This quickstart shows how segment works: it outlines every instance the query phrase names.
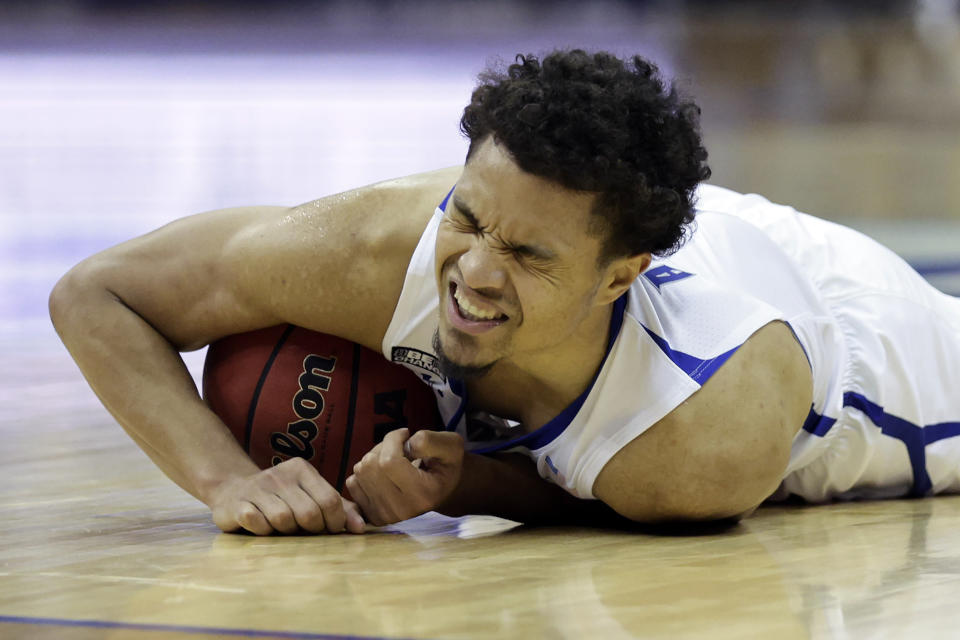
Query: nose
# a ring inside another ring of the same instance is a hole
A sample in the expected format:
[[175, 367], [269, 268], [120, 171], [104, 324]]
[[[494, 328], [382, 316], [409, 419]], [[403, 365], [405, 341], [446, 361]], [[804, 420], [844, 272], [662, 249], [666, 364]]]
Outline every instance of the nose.
[[472, 247], [458, 258], [458, 266], [465, 285], [475, 290], [491, 290], [497, 292], [501, 291], [505, 286], [507, 278], [504, 263], [504, 256], [493, 250], [484, 241], [474, 242]]

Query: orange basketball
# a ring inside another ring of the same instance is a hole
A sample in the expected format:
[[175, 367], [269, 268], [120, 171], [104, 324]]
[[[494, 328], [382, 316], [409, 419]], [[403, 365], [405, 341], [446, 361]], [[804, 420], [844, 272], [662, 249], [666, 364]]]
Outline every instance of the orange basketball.
[[203, 373], [203, 396], [207, 404], [225, 423], [255, 463], [264, 468], [297, 456], [307, 460], [340, 492], [354, 465], [391, 430], [409, 426], [412, 432], [422, 428], [443, 429], [432, 390], [407, 368], [387, 361], [380, 354], [347, 340], [289, 325], [283, 325], [225, 337], [209, 346]]

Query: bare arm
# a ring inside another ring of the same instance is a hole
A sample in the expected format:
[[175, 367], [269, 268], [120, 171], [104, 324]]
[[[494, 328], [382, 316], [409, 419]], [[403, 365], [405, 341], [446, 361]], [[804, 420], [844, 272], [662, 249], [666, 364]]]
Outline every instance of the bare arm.
[[601, 501], [580, 499], [540, 477], [533, 462], [526, 456], [516, 453], [506, 453], [490, 456], [467, 454], [464, 459], [463, 474], [457, 489], [451, 497], [436, 510], [451, 517], [472, 514], [487, 514], [535, 525], [548, 524], [589, 525], [622, 524], [626, 520]]
[[631, 520], [649, 523], [737, 518], [748, 515], [777, 489], [789, 461], [792, 442], [810, 410], [813, 380], [805, 354], [788, 327], [777, 321], [760, 329], [689, 400], [618, 452], [602, 469], [593, 486], [594, 495]]
[[[212, 412], [205, 407], [179, 354], [238, 328], [271, 323], [271, 318], [265, 317], [235, 300], [234, 283], [222, 281], [224, 269], [221, 265], [233, 237], [268, 217], [282, 215], [287, 209], [263, 207], [220, 211], [180, 220], [152, 233], [103, 252], [80, 263], [60, 280], [50, 296], [50, 313], [56, 329], [97, 396], [128, 433], [168, 476], [197, 498], [206, 501], [209, 491], [230, 475], [256, 472], [255, 466]], [[235, 323], [223, 322], [228, 306]], [[220, 304], [205, 300], [205, 291]]]
[[407, 428], [391, 432], [354, 467], [354, 474], [347, 478], [346, 486], [371, 522], [378, 525], [394, 523], [433, 510], [452, 516], [488, 514], [532, 524], [610, 525], [628, 522], [601, 501], [577, 499], [560, 487], [542, 479], [529, 457], [515, 453], [501, 453], [488, 456], [465, 453], [463, 438], [456, 433], [421, 430], [411, 435]]
[[285, 322], [332, 333], [378, 349], [401, 288], [405, 269], [420, 231], [436, 204], [456, 178], [456, 170], [445, 170], [361, 189], [292, 208], [266, 207], [229, 209], [186, 218], [85, 260], [61, 279], [50, 296], [51, 317], [60, 335], [95, 392], [113, 416], [168, 476], [196, 497], [210, 505], [218, 489], [230, 481], [258, 471], [221, 422], [202, 402], [178, 352], [196, 349], [224, 335]]
[[[452, 516], [483, 512], [527, 523], [616, 525], [632, 521], [651, 525], [738, 519], [749, 514], [777, 488], [787, 464], [792, 441], [811, 407], [811, 377], [806, 358], [790, 330], [781, 323], [773, 323], [761, 329], [695, 394], [672, 413], [621, 449], [602, 469], [592, 488], [598, 500], [582, 500], [540, 478], [532, 462], [521, 454], [499, 454], [490, 458], [464, 453], [462, 438], [454, 433], [419, 431], [411, 436], [403, 430], [391, 433], [356, 466], [346, 485], [376, 524], [395, 522], [433, 509]], [[409, 461], [421, 459], [419, 468]]]

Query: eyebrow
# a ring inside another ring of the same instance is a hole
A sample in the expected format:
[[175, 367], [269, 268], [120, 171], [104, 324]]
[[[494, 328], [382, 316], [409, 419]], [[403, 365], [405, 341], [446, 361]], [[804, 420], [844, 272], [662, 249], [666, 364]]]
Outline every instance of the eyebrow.
[[[504, 241], [505, 245], [512, 250], [521, 250], [529, 253], [540, 259], [549, 260], [555, 259], [555, 253], [547, 249], [535, 245], [523, 244], [515, 244], [508, 241]], [[483, 227], [479, 222], [475, 214], [463, 200], [455, 195], [452, 200], [454, 206], [465, 219], [478, 230], [483, 231]]]
[[457, 210], [475, 227], [482, 230], [481, 226], [475, 215], [466, 203], [464, 202], [458, 197], [455, 194], [453, 198], [453, 203]]

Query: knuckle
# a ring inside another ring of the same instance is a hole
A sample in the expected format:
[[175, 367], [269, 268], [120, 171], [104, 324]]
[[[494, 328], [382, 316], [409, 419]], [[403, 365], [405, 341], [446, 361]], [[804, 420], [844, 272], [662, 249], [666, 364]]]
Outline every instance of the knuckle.
[[296, 471], [302, 471], [311, 466], [307, 461], [307, 460], [301, 457], [297, 456], [297, 457], [292, 458], [283, 463], [293, 470]]
[[241, 507], [236, 519], [239, 524], [245, 528], [251, 530], [262, 523], [258, 510], [251, 506], [246, 507]]
[[325, 523], [322, 510], [315, 505], [304, 510], [299, 514], [297, 519], [306, 530], [315, 532], [323, 529]]
[[318, 506], [325, 514], [334, 512], [339, 510], [341, 506], [341, 501], [338, 495], [331, 494], [322, 495], [318, 500]]
[[408, 463], [409, 462], [405, 457], [392, 453], [383, 455], [380, 461], [383, 466], [393, 466], [398, 464], [402, 462]]
[[275, 515], [270, 521], [275, 528], [285, 533], [289, 533], [297, 529], [297, 524], [292, 514], [286, 513], [281, 513]]
[[282, 472], [278, 471], [278, 467], [271, 467], [259, 473], [259, 480], [256, 484], [265, 489], [271, 491], [279, 486]]
[[287, 508], [273, 507], [266, 512], [266, 517], [272, 526], [282, 531], [287, 531], [296, 526], [296, 522], [293, 513]]

